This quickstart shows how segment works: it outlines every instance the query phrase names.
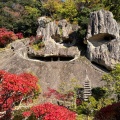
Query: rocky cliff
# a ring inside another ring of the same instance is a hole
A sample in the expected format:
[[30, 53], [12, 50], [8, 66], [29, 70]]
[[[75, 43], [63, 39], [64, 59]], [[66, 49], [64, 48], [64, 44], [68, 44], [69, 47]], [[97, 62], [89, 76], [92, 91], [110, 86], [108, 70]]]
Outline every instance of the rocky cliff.
[[[66, 60], [67, 61], [42, 61], [38, 59], [31, 59], [27, 56], [27, 52], [28, 50], [25, 46], [25, 40], [22, 41], [16, 41], [15, 43], [17, 42], [16, 46], [19, 45], [23, 46], [22, 47], [13, 51], [13, 50], [10, 49], [3, 51], [0, 52], [0, 69], [3, 69], [13, 73], [29, 72], [33, 73], [39, 77], [39, 83], [41, 87], [43, 92], [45, 92], [47, 88], [48, 87], [56, 89], [59, 89], [59, 86], [65, 84], [65, 86], [67, 89], [71, 89], [71, 81], [76, 79], [77, 80], [76, 84], [81, 87], [82, 86], [83, 86], [86, 75], [87, 75], [91, 82], [92, 87], [96, 87], [97, 86], [102, 85], [101, 80], [100, 82], [101, 76], [105, 73], [99, 69], [91, 64], [85, 57], [80, 57], [74, 60], [70, 61]], [[87, 69], [87, 73], [86, 71]], [[15, 48], [15, 45], [14, 46]]]
[[36, 51], [30, 47], [29, 48], [28, 54], [29, 58], [37, 58], [43, 61], [52, 61], [52, 59], [56, 61], [62, 59], [64, 61], [66, 59], [72, 60], [76, 59], [80, 56], [80, 52], [77, 46], [76, 42], [78, 39], [77, 35], [78, 36], [77, 32], [79, 28], [79, 26], [77, 25], [73, 25], [68, 22], [65, 20], [56, 21], [52, 21], [50, 18], [44, 17], [40, 17], [38, 20], [39, 26], [37, 30], [37, 36], [42, 38], [42, 42], [43, 40], [45, 47], [38, 51]]
[[[74, 25], [71, 24], [64, 20], [56, 22], [52, 21], [48, 18], [43, 17], [38, 19], [39, 23], [39, 28], [38, 26], [37, 34], [38, 36], [42, 36], [42, 41], [44, 42], [45, 46], [36, 52], [29, 44], [30, 40], [28, 39], [18, 40], [14, 42], [9, 45], [10, 47], [0, 52], [0, 69], [3, 69], [13, 73], [27, 72], [31, 72], [37, 75], [40, 79], [39, 83], [44, 93], [48, 86], [55, 89], [59, 89], [60, 85], [64, 83], [67, 89], [71, 89], [72, 85], [71, 80], [77, 80], [77, 85], [79, 86], [83, 86], [86, 77], [87, 75], [91, 82], [91, 86], [94, 87], [102, 85], [101, 78], [101, 77], [104, 73], [105, 72], [96, 67], [91, 64], [87, 58], [80, 56], [80, 52], [78, 48], [80, 44], [76, 44], [77, 36], [77, 31], [79, 27], [77, 25], [74, 29]], [[62, 34], [60, 34], [60, 31], [62, 31]], [[61, 26], [60, 28], [58, 27]]]
[[87, 46], [87, 55], [88, 59], [92, 62], [94, 62], [105, 67], [110, 70], [114, 67], [115, 64], [120, 62], [120, 28], [118, 24], [114, 18], [113, 19], [113, 14], [111, 12], [103, 10], [99, 10], [99, 11], [92, 12], [90, 15], [90, 21], [88, 25], [87, 36], [86, 34]]
[[70, 46], [75, 45], [75, 44], [78, 39], [77, 35], [78, 37], [77, 31], [78, 31], [80, 27], [76, 24], [71, 24], [64, 19], [64, 20], [57, 21], [53, 21], [49, 18], [45, 17], [40, 17], [39, 19], [38, 17], [39, 28], [38, 26], [37, 32], [37, 36], [42, 36], [42, 40], [45, 41], [54, 41], [58, 43], [63, 44], [69, 47]]

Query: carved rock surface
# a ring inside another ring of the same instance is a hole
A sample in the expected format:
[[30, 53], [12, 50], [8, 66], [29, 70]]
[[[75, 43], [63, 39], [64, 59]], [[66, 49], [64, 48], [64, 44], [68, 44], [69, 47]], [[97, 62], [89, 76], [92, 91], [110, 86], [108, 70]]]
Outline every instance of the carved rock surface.
[[79, 26], [70, 24], [66, 20], [62, 20], [57, 22], [45, 17], [41, 17], [38, 19], [39, 23], [39, 27], [37, 31], [37, 35], [42, 37], [42, 42], [44, 42], [44, 47], [37, 51], [36, 51], [31, 47], [29, 45], [29, 39], [21, 40], [16, 41], [10, 44], [10, 49], [3, 51], [0, 52], [0, 69], [6, 70], [13, 73], [30, 72], [34, 73], [35, 74], [40, 78], [39, 82], [43, 92], [45, 92], [46, 91], [48, 87], [59, 90], [58, 89], [64, 82], [67, 89], [71, 89], [72, 85], [71, 84], [71, 80], [75, 79], [78, 80], [77, 83], [80, 87], [84, 85], [84, 83], [86, 76], [87, 75], [91, 82], [91, 87], [96, 87], [102, 85], [101, 78], [101, 77], [105, 72], [98, 68], [93, 65], [89, 60], [84, 57], [80, 57], [80, 52], [78, 48], [79, 47], [76, 43], [77, 37], [77, 31], [79, 28]]
[[117, 22], [113, 18], [113, 14], [111, 12], [102, 10], [98, 10], [100, 11], [93, 12], [91, 13], [90, 18], [90, 22], [88, 26], [87, 37], [86, 35], [87, 45], [87, 56], [90, 61], [96, 63], [105, 67], [110, 70], [114, 67], [115, 64], [120, 62], [120, 33], [119, 35], [120, 28]]
[[[8, 49], [6, 50], [0, 51], [0, 69], [6, 70], [13, 73], [30, 72], [31, 72], [38, 76], [40, 80], [39, 83], [42, 89], [42, 92], [44, 92], [47, 90], [47, 86], [48, 87], [56, 89], [59, 89], [59, 86], [64, 83], [65, 83], [65, 87], [68, 89], [71, 89], [71, 80], [73, 79], [77, 79], [77, 85], [82, 86], [84, 85], [84, 81], [86, 77], [86, 73], [91, 82], [92, 87], [94, 87], [102, 85], [101, 80], [100, 82], [101, 77], [104, 73], [104, 72], [94, 66], [84, 57], [79, 57], [79, 58], [72, 61], [64, 61], [66, 62], [59, 61], [53, 62], [55, 61], [45, 62], [38, 60], [29, 58], [28, 55], [29, 48], [27, 47], [29, 42], [27, 41], [29, 40], [21, 40], [13, 42], [11, 45], [10, 45], [12, 49]], [[69, 52], [66, 50], [59, 54], [66, 54], [66, 53], [70, 55], [71, 54], [66, 52]], [[75, 48], [71, 48], [69, 49], [73, 49]], [[19, 49], [18, 47], [19, 45]], [[86, 71], [87, 69], [87, 73]]]
[[78, 48], [78, 47], [73, 46], [69, 47], [66, 47], [62, 45], [55, 43], [57, 42], [51, 41], [45, 41], [45, 47], [37, 51], [33, 50], [35, 49], [29, 48], [28, 55], [30, 56], [34, 56], [32, 57], [36, 56], [40, 57], [39, 56], [47, 57], [48, 56], [67, 56], [65, 57], [70, 56], [74, 58], [78, 58], [80, 56], [80, 52]]

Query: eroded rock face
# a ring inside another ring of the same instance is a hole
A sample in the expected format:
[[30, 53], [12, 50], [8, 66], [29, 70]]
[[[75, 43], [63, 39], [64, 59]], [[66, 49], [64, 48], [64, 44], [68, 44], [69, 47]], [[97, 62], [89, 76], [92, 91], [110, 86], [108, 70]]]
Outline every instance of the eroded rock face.
[[[84, 81], [86, 77], [86, 73], [91, 82], [92, 87], [94, 87], [102, 85], [100, 80], [102, 75], [104, 74], [104, 72], [98, 69], [89, 62], [85, 57], [81, 57], [72, 61], [61, 61], [53, 62], [55, 61], [46, 62], [42, 62], [38, 60], [32, 59], [30, 59], [27, 55], [29, 49], [28, 48], [28, 40], [23, 40], [21, 41], [12, 42], [11, 47], [13, 47], [15, 48], [5, 50], [0, 52], [0, 69], [6, 70], [13, 73], [30, 72], [31, 72], [38, 76], [40, 80], [39, 83], [42, 89], [42, 92], [46, 92], [48, 86], [49, 87], [58, 90], [59, 90], [60, 84], [61, 86], [64, 82], [66, 88], [69, 89], [71, 89], [71, 80], [76, 79], [77, 81], [77, 85], [81, 87], [82, 86], [84, 85]], [[19, 46], [18, 50], [16, 47]], [[65, 54], [67, 53], [63, 53], [61, 54]]]
[[70, 24], [70, 23], [65, 20], [55, 21], [53, 21], [49, 18], [44, 17], [40, 17], [38, 20], [39, 26], [37, 30], [37, 34], [38, 36], [42, 36], [42, 40], [45, 41], [51, 41], [49, 40], [57, 42], [62, 43], [67, 46], [73, 45], [77, 42], [75, 42], [78, 38], [77, 39], [77, 35], [78, 37], [77, 32], [80, 27], [77, 25]]
[[39, 26], [37, 30], [37, 36], [41, 36], [42, 40], [43, 43], [44, 41], [44, 48], [43, 48], [38, 51], [36, 51], [30, 47], [29, 46], [28, 57], [33, 59], [35, 58], [47, 61], [47, 59], [51, 59], [51, 61], [55, 59], [62, 60], [73, 60], [79, 57], [80, 56], [80, 52], [78, 48], [77, 46], [76, 48], [76, 41], [78, 38], [77, 32], [79, 28], [79, 26], [77, 25], [73, 25], [68, 22], [65, 20], [56, 21], [52, 21], [50, 18], [44, 17], [40, 17], [38, 20]]
[[80, 56], [80, 52], [78, 48], [78, 47], [73, 46], [69, 47], [66, 47], [62, 45], [55, 43], [57, 42], [51, 41], [47, 41], [44, 48], [40, 49], [41, 50], [36, 51], [30, 47], [28, 52], [28, 56], [31, 58], [34, 57], [32, 58], [37, 57], [51, 57], [49, 56], [53, 57], [51, 56], [58, 57], [73, 57], [73, 59], [75, 59], [79, 57]]
[[119, 31], [120, 29], [118, 23], [113, 19], [113, 15], [112, 13], [108, 11], [107, 11], [102, 10], [98, 11], [91, 13], [90, 18], [90, 22], [88, 26], [87, 37], [86, 35], [87, 45], [87, 55], [88, 59], [92, 62], [94, 62], [105, 67], [110, 70], [114, 67], [115, 64], [120, 62], [120, 36]]
[[39, 83], [42, 89], [42, 93], [46, 91], [48, 87], [58, 90], [61, 84], [65, 83], [65, 87], [70, 90], [72, 86], [71, 84], [71, 80], [76, 79], [77, 81], [77, 85], [81, 87], [82, 86], [84, 85], [84, 81], [87, 75], [91, 82], [91, 87], [96, 87], [102, 85], [101, 81], [101, 77], [104, 73], [103, 71], [99, 69], [94, 66], [84, 57], [80, 57], [80, 52], [77, 45], [75, 45], [75, 41], [77, 40], [76, 33], [79, 27], [74, 25], [72, 25], [65, 20], [58, 21], [58, 23], [49, 19], [45, 17], [41, 17], [40, 19], [39, 17], [39, 27], [37, 31], [37, 35], [42, 37], [42, 42], [44, 42], [45, 46], [39, 50], [37, 51], [32, 48], [32, 46], [29, 46], [29, 39], [16, 41], [10, 44], [10, 48], [6, 51], [0, 52], [0, 69], [3, 69], [13, 73], [30, 72], [31, 72], [37, 75], [40, 79]]
[[113, 15], [110, 11], [100, 10], [98, 11], [92, 12], [90, 15], [90, 20], [88, 26], [87, 34], [86, 38], [89, 39], [95, 35], [102, 33], [105, 33], [109, 34], [115, 38], [119, 38], [120, 37], [119, 32], [119, 28], [118, 24], [114, 18], [113, 19]]

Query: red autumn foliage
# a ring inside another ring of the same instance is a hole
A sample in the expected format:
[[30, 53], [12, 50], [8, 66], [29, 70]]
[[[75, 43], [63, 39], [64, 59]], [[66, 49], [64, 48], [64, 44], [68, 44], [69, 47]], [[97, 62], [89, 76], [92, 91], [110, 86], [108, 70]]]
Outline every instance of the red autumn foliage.
[[30, 39], [30, 43], [28, 44], [32, 45], [37, 43], [42, 42], [42, 40], [43, 36], [31, 36]]
[[[5, 120], [6, 116], [8, 120], [11, 118], [11, 113], [16, 103], [20, 103], [21, 100], [31, 99], [34, 95], [35, 91], [38, 91], [38, 87], [37, 85], [38, 79], [34, 76], [30, 74], [26, 73], [18, 74], [19, 75], [9, 73], [5, 71], [2, 71], [1, 69], [0, 74], [0, 120]], [[3, 115], [2, 112], [5, 112]]]
[[23, 38], [23, 34], [21, 33], [16, 33], [16, 37], [17, 35], [18, 39], [22, 39]]
[[33, 115], [37, 118], [41, 118], [41, 120], [74, 120], [76, 119], [76, 115], [75, 112], [73, 112], [64, 107], [60, 106], [50, 103], [46, 103], [42, 104], [35, 106], [30, 109], [30, 111], [25, 112], [24, 111], [23, 116], [26, 117], [30, 116], [30, 112], [32, 116]]
[[51, 98], [49, 97], [54, 96], [56, 99], [61, 100], [67, 100], [74, 96], [74, 93], [72, 92], [71, 91], [65, 94], [63, 94], [54, 89], [48, 88], [48, 92], [44, 93], [44, 97]]
[[79, 98], [77, 98], [76, 101], [76, 105], [78, 106], [82, 104], [82, 100]]
[[113, 103], [115, 104], [109, 105], [107, 106], [102, 108], [101, 110], [100, 108], [100, 112], [99, 110], [95, 116], [94, 120], [120, 120], [120, 102], [117, 103]]
[[24, 113], [23, 111], [23, 116], [26, 117], [32, 116], [30, 115], [33, 114], [29, 111], [25, 111]]
[[0, 46], [2, 46], [2, 47], [6, 45], [12, 41], [16, 40], [17, 38], [17, 37], [14, 32], [10, 31], [8, 31], [8, 30], [4, 28], [0, 28]]
[[20, 33], [15, 34], [14, 32], [10, 31], [8, 31], [8, 30], [4, 28], [0, 28], [0, 47], [4, 47], [5, 46], [9, 43], [17, 39], [19, 39], [23, 38], [23, 34], [21, 33]]

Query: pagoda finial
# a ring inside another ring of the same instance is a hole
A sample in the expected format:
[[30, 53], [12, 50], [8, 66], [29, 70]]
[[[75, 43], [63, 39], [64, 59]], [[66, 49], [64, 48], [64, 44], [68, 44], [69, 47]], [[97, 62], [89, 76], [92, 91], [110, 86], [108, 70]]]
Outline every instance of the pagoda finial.
[[85, 82], [88, 81], [90, 82], [90, 80], [87, 74], [87, 70], [85, 70], [85, 76], [86, 74], [85, 81]]

